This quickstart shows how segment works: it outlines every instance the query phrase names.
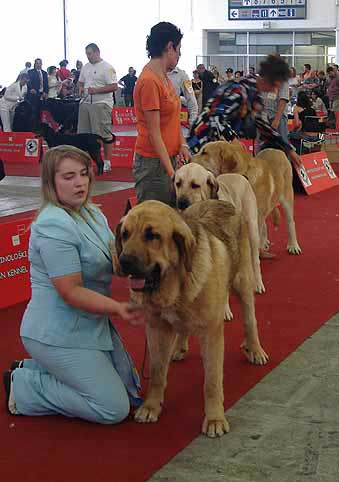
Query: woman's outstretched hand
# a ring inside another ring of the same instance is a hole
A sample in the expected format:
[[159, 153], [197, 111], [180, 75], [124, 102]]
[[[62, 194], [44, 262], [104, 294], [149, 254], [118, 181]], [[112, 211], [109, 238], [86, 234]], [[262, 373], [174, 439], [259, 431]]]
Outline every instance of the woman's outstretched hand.
[[122, 318], [125, 322], [126, 321], [132, 325], [135, 326], [143, 325], [145, 322], [145, 315], [143, 307], [139, 305], [134, 304], [127, 302], [117, 302], [117, 305], [115, 309], [115, 314]]

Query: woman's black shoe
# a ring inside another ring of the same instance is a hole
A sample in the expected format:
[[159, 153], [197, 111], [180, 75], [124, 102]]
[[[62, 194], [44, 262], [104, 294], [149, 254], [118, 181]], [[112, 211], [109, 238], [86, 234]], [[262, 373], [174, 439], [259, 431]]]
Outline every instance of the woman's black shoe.
[[14, 360], [12, 363], [10, 368], [12, 371], [18, 368], [22, 368], [23, 366], [23, 360]]

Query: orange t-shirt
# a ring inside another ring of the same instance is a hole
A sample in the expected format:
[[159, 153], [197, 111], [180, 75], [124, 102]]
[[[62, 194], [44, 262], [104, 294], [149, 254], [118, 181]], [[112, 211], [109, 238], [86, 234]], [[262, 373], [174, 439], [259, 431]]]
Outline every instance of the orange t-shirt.
[[170, 80], [167, 87], [161, 78], [149, 68], [145, 66], [135, 85], [134, 94], [134, 104], [137, 121], [137, 138], [135, 150], [140, 156], [158, 158], [159, 156], [152, 146], [148, 132], [144, 112], [155, 110], [160, 111], [160, 129], [163, 140], [168, 152], [169, 156], [177, 155], [180, 149], [181, 141], [181, 135], [180, 112], [181, 106], [180, 101]]

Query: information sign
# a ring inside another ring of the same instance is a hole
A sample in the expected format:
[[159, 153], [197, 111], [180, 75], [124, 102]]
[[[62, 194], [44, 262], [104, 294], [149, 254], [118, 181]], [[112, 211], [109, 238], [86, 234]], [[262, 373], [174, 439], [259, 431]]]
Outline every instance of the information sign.
[[265, 20], [297, 20], [306, 19], [307, 13], [307, 0], [228, 0], [228, 16], [229, 20]]

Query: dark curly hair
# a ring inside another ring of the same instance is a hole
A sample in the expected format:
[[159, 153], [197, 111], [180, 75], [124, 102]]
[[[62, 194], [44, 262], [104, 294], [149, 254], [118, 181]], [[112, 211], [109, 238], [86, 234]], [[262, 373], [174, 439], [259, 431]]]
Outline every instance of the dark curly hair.
[[152, 27], [150, 33], [147, 37], [146, 46], [146, 50], [149, 58], [160, 57], [166, 48], [169, 42], [173, 42], [173, 47], [176, 48], [180, 42], [183, 36], [182, 31], [173, 24], [169, 22], [160, 22]]
[[259, 75], [272, 84], [277, 81], [285, 82], [290, 78], [289, 68], [288, 64], [280, 56], [274, 55], [269, 55], [265, 60], [260, 63]]
[[312, 108], [312, 102], [308, 95], [304, 91], [300, 91], [297, 96], [297, 100], [296, 105], [305, 109], [309, 109]]

